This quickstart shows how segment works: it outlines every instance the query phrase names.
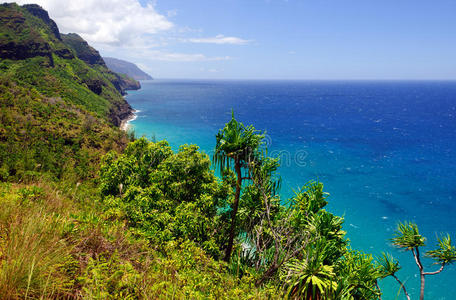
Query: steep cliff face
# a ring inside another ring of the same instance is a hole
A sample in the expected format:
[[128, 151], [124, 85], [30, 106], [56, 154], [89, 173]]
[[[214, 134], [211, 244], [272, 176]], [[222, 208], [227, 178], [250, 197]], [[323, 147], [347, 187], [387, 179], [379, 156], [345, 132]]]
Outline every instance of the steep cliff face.
[[37, 5], [27, 5], [20, 7], [15, 4], [5, 4], [0, 5], [0, 21], [2, 34], [0, 36], [0, 57], [15, 60], [20, 60], [39, 56], [46, 57], [49, 65], [54, 66], [53, 54], [66, 59], [70, 59], [74, 58], [73, 53], [61, 42], [61, 38], [56, 24], [49, 17], [47, 12]]
[[0, 4], [0, 75], [17, 84], [35, 89], [39, 92], [51, 97], [58, 96], [69, 103], [81, 106], [90, 111], [110, 120], [114, 125], [120, 125], [120, 120], [130, 114], [132, 109], [122, 96], [126, 88], [135, 87], [121, 76], [109, 70], [98, 52], [77, 35], [61, 35], [54, 21], [50, 19], [48, 13], [38, 5], [28, 5], [6, 4]]
[[[72, 33], [61, 35], [63, 42], [68, 46], [74, 50], [76, 56], [94, 68], [106, 75], [114, 86], [122, 95], [126, 95], [126, 90], [136, 90], [141, 88], [140, 83], [128, 76], [124, 76], [109, 69], [97, 50], [92, 47], [81, 37], [78, 34]], [[91, 89], [95, 92], [100, 90], [102, 88], [95, 82], [91, 82]], [[101, 82], [97, 83], [101, 85]]]
[[30, 4], [22, 6], [28, 11], [28, 12], [44, 21], [57, 39], [61, 40], [60, 33], [57, 24], [51, 19], [50, 18], [48, 12], [38, 5], [34, 4]]
[[128, 76], [123, 74], [115, 73], [117, 78], [119, 82], [120, 87], [123, 91], [130, 90], [137, 90], [141, 88], [140, 82]]
[[130, 62], [110, 57], [105, 57], [103, 58], [108, 67], [115, 72], [119, 73], [124, 74], [131, 77], [136, 80], [152, 80], [153, 78], [148, 74], [143, 71], [134, 64]]
[[78, 58], [82, 60], [88, 64], [93, 66], [94, 65], [106, 66], [106, 65], [103, 59], [100, 55], [98, 51], [92, 47], [81, 37], [75, 33], [71, 33], [67, 34], [62, 34], [61, 36], [64, 43], [75, 51]]

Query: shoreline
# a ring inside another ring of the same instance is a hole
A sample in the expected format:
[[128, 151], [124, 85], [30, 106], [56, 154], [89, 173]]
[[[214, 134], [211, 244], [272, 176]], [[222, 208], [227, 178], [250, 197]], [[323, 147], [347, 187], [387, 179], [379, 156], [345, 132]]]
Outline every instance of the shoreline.
[[129, 115], [125, 118], [121, 120], [121, 123], [119, 127], [122, 131], [127, 131], [129, 127], [130, 124], [129, 123], [137, 118], [137, 114], [136, 113], [140, 111], [138, 111], [133, 109]]

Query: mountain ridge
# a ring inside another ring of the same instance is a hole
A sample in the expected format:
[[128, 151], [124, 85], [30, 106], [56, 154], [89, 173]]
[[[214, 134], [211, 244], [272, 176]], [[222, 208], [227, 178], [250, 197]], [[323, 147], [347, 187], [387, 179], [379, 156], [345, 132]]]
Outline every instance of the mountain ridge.
[[108, 67], [112, 70], [118, 73], [125, 74], [131, 77], [136, 80], [153, 80], [153, 78], [148, 74], [142, 70], [135, 64], [121, 59], [110, 57], [105, 57], [103, 58]]
[[98, 52], [79, 36], [61, 34], [55, 22], [49, 18], [47, 11], [35, 4], [20, 6], [14, 3], [5, 3], [0, 5], [0, 70], [13, 81], [22, 86], [26, 85], [49, 97], [60, 96], [69, 103], [80, 105], [85, 109], [111, 121], [116, 126], [120, 126], [122, 120], [129, 117], [132, 113], [132, 108], [123, 97], [128, 89], [139, 89], [141, 84], [133, 79], [109, 70]]
[[[73, 49], [77, 57], [85, 62], [90, 66], [103, 72], [110, 75], [110, 80], [119, 92], [123, 95], [125, 95], [127, 90], [137, 90], [141, 88], [140, 83], [136, 80], [127, 75], [119, 73], [113, 70], [107, 66], [104, 60], [101, 56], [98, 51], [91, 46], [81, 37], [75, 33], [69, 33], [67, 34], [61, 34], [63, 42], [68, 46]], [[98, 91], [100, 87], [96, 87]]]

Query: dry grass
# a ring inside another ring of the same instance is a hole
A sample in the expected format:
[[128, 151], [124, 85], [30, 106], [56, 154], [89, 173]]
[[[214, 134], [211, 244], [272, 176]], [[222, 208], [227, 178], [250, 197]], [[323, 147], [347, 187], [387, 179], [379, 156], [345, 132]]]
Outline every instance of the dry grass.
[[[2, 186], [0, 197], [1, 214], [0, 212], [0, 299], [37, 298], [49, 298], [65, 292], [65, 281], [59, 269], [68, 258], [71, 252], [71, 248], [64, 239], [65, 221], [60, 215], [43, 209], [43, 205], [38, 205], [31, 201], [41, 201], [46, 199], [34, 199], [33, 194], [29, 200], [24, 195], [24, 189], [20, 189], [16, 186], [6, 188]], [[52, 210], [52, 204], [49, 209]]]
[[32, 185], [0, 183], [0, 299], [36, 299], [79, 298], [83, 297], [82, 291], [88, 288], [81, 285], [80, 277], [84, 274], [90, 260], [97, 260], [101, 257], [108, 257], [114, 253], [123, 261], [131, 261], [137, 266], [136, 262], [143, 254], [145, 245], [132, 244], [127, 240], [124, 228], [117, 226], [106, 226], [98, 214], [94, 212], [94, 206], [86, 206], [86, 210], [81, 210], [79, 206], [85, 206], [83, 203], [75, 203], [74, 191], [70, 189], [64, 195], [59, 189], [38, 181]]
[[106, 220], [89, 198], [83, 203], [78, 201], [81, 194], [75, 195], [71, 189], [63, 193], [56, 188], [38, 182], [32, 185], [0, 183], [0, 299], [177, 299], [225, 298], [230, 299], [263, 299], [272, 294], [267, 291], [254, 289], [248, 280], [241, 282], [227, 273], [223, 264], [210, 259], [202, 250], [191, 243], [172, 243], [159, 251], [152, 249], [146, 241], [133, 235], [123, 223], [116, 223]]

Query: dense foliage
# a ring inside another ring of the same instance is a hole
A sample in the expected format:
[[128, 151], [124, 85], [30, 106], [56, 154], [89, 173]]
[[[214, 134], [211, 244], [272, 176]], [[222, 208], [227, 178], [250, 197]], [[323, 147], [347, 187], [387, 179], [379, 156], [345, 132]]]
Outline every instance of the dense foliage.
[[126, 134], [113, 127], [110, 123], [119, 123], [119, 118], [129, 114], [129, 107], [114, 84], [114, 73], [103, 67], [96, 68], [79, 59], [75, 50], [64, 43], [56, 25], [48, 16], [46, 11], [36, 5], [19, 6], [15, 4], [1, 4], [0, 9], [0, 171], [0, 180], [28, 180], [45, 175], [55, 179], [69, 179], [76, 181], [95, 177], [101, 156], [111, 149], [119, 151], [125, 147], [128, 141]]
[[33, 88], [26, 88], [4, 77], [0, 77], [0, 180], [27, 180], [41, 177], [46, 174], [53, 178], [67, 179], [74, 181], [95, 177], [100, 156], [112, 149], [120, 150], [125, 146], [128, 140], [125, 134], [111, 127], [106, 120], [98, 118], [81, 107], [67, 103], [60, 97], [45, 97]]
[[29, 185], [0, 183], [0, 286], [0, 299], [7, 299], [142, 299], [167, 299], [171, 298], [184, 299], [192, 298], [237, 299], [261, 299], [273, 297], [276, 292], [252, 288], [247, 279], [239, 280], [227, 272], [224, 264], [213, 259], [194, 243], [188, 240], [179, 242], [173, 241], [161, 244], [160, 251], [153, 249], [148, 242], [138, 237], [125, 227], [123, 223], [114, 221], [100, 213], [91, 189], [83, 185], [69, 189], [47, 182], [37, 182]]
[[219, 257], [219, 250], [216, 243], [224, 236], [223, 228], [219, 227], [221, 217], [216, 213], [224, 206], [229, 190], [217, 180], [210, 168], [210, 161], [208, 157], [198, 151], [198, 147], [185, 145], [180, 147], [178, 153], [173, 153], [167, 142], [150, 143], [144, 137], [130, 144], [120, 156], [115, 152], [110, 152], [105, 156], [100, 172], [100, 188], [108, 209], [107, 214], [115, 216], [122, 216], [137, 233], [147, 238], [156, 245], [173, 240], [190, 240], [199, 244], [206, 252], [210, 253], [215, 257]]
[[[380, 293], [376, 284], [381, 275], [371, 256], [348, 249], [348, 242], [342, 229], [343, 219], [324, 210], [327, 195], [321, 183], [310, 182], [284, 204], [276, 193], [278, 184], [273, 172], [278, 168], [278, 160], [263, 156], [260, 151], [250, 152], [250, 176], [242, 187], [243, 192], [239, 200], [239, 214], [231, 214], [238, 188], [238, 182], [230, 169], [225, 169], [222, 180], [217, 179], [210, 167], [210, 161], [207, 155], [198, 152], [196, 146], [183, 146], [174, 154], [166, 142], [150, 142], [142, 138], [129, 145], [121, 155], [111, 152], [106, 155], [100, 170], [100, 188], [104, 203], [107, 217], [126, 223], [135, 235], [147, 239], [157, 250], [170, 241], [184, 242], [192, 241], [214, 259], [219, 260], [230, 243], [226, 238], [232, 227], [234, 216], [236, 225], [233, 255], [228, 262], [228, 270], [238, 278], [246, 278], [257, 286], [271, 285], [278, 287], [290, 298], [323, 299], [375, 299]], [[235, 126], [237, 131], [248, 130], [247, 136], [256, 135], [253, 127], [240, 126], [234, 118], [226, 126]], [[262, 144], [263, 135], [257, 134], [255, 145]], [[248, 162], [244, 152], [243, 161]]]

